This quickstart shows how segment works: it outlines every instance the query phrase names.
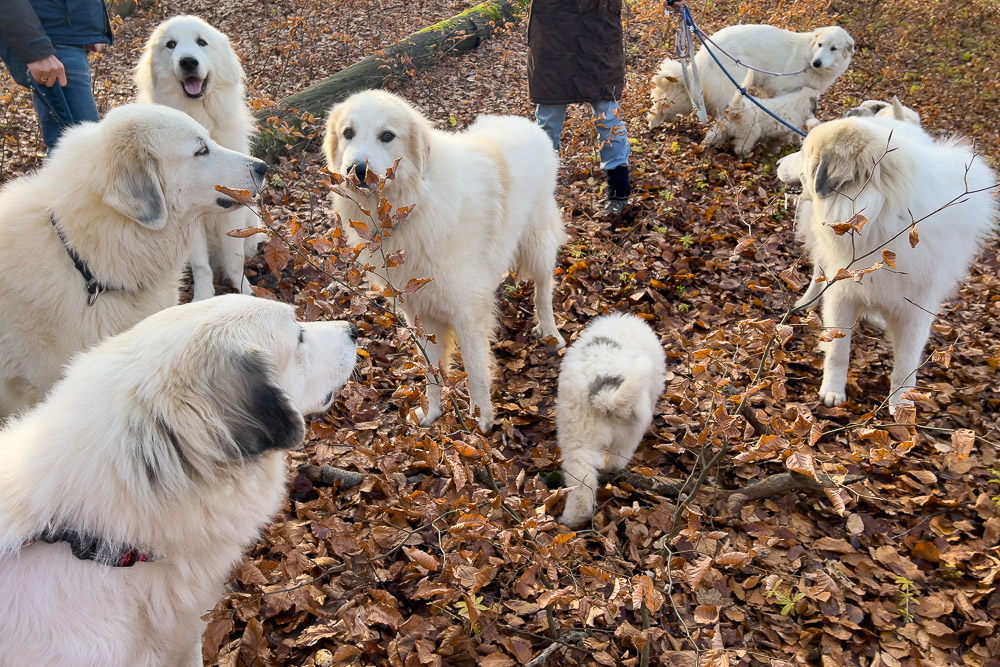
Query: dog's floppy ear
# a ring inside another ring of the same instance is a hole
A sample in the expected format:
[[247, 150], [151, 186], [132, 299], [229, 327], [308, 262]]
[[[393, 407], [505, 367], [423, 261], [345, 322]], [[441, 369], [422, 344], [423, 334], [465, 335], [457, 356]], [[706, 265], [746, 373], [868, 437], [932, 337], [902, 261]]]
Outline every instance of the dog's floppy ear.
[[[827, 150], [820, 154], [820, 158], [817, 164], [814, 176], [814, 189], [819, 198], [826, 198], [833, 194], [844, 193], [844, 187], [860, 179], [867, 179], [869, 172], [862, 170], [857, 160], [853, 160], [841, 152], [834, 150]], [[863, 159], [863, 154], [857, 159]]]
[[113, 152], [110, 156], [110, 178], [103, 197], [105, 203], [122, 215], [149, 229], [158, 230], [163, 228], [167, 221], [166, 201], [157, 175], [158, 165], [156, 160], [141, 144], [141, 139], [132, 131], [123, 140], [113, 143], [111, 147]]
[[422, 118], [418, 118], [415, 113], [411, 124], [407, 139], [407, 154], [414, 162], [418, 171], [423, 172], [429, 156], [430, 150], [430, 141], [428, 123]]
[[228, 370], [214, 381], [226, 384], [219, 387], [220, 415], [229, 435], [243, 457], [252, 459], [273, 450], [291, 449], [302, 443], [305, 433], [304, 420], [292, 404], [287, 393], [275, 384], [273, 367], [269, 362], [264, 351], [258, 348], [248, 348], [237, 353], [229, 359]]
[[338, 150], [339, 134], [337, 130], [337, 125], [341, 111], [341, 104], [336, 104], [330, 108], [326, 125], [326, 135], [323, 142], [323, 148], [327, 163], [327, 169], [331, 172], [337, 172], [337, 167], [335, 163], [337, 150]]

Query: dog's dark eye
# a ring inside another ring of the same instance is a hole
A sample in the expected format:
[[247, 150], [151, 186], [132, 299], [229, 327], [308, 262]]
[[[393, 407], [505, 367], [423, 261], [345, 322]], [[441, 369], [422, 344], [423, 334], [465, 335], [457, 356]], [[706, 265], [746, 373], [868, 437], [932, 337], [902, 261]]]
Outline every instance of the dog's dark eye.
[[831, 47], [831, 52], [833, 52], [837, 51], [837, 47]]
[[818, 47], [822, 47], [823, 45], [823, 44], [821, 41], [819, 44], [818, 42]]
[[167, 49], [174, 49], [176, 46], [176, 41], [172, 40], [171, 40], [165, 43], [165, 45]]
[[344, 138], [349, 140], [355, 137], [355, 131], [349, 127], [344, 129], [342, 134]]
[[198, 37], [197, 42], [196, 42], [198, 46], [203, 47], [207, 46], [207, 42], [203, 39]]
[[392, 141], [395, 137], [394, 133], [390, 131], [385, 131], [379, 135], [379, 140], [384, 143], [388, 143]]
[[299, 327], [298, 341], [301, 345], [304, 341], [304, 335], [305, 331], [303, 327]]
[[206, 145], [202, 145], [200, 149], [196, 151], [195, 156], [205, 156], [209, 154], [209, 149]]

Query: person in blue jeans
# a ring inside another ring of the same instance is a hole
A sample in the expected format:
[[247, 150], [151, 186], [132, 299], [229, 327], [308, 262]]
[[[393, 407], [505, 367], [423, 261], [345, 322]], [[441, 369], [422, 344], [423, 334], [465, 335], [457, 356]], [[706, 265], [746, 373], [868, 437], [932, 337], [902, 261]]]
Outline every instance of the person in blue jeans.
[[623, 91], [625, 70], [623, 32], [621, 20], [622, 0], [532, 0], [528, 28], [528, 79], [529, 97], [536, 106], [536, 121], [549, 136], [556, 151], [560, 148], [560, 138], [568, 103], [590, 103], [600, 144], [601, 167], [607, 174], [607, 203], [603, 213], [618, 216], [626, 208], [631, 189], [629, 174], [630, 146], [618, 103]]
[[89, 53], [99, 51], [112, 42], [110, 22], [103, 0], [0, 0], [0, 56], [16, 82], [32, 90], [34, 106], [38, 116], [44, 142], [49, 149], [53, 148], [66, 128], [83, 121], [96, 121], [100, 119], [92, 89]]

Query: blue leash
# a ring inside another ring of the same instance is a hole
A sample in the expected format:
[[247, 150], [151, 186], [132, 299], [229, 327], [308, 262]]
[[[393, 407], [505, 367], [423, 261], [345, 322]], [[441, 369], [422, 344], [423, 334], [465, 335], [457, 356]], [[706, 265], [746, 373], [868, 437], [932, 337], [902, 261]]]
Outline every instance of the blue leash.
[[684, 25], [688, 26], [693, 33], [697, 36], [703, 47], [720, 69], [739, 91], [741, 94], [774, 119], [783, 125], [802, 137], [807, 137], [806, 133], [781, 118], [764, 106], [756, 99], [739, 83], [734, 78], [722, 64], [717, 56], [708, 46], [702, 32], [695, 23], [686, 4], [680, 4], [680, 8]]

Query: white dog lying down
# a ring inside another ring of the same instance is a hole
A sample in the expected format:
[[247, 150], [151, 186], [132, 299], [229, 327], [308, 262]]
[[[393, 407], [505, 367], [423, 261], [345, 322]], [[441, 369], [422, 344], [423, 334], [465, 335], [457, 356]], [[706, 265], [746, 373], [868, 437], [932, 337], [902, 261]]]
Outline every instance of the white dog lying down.
[[594, 319], [565, 354], [559, 374], [557, 420], [558, 439], [563, 461], [564, 484], [578, 486], [568, 494], [561, 522], [573, 528], [593, 517], [599, 471], [619, 471], [627, 466], [652, 420], [657, 400], [664, 390], [666, 371], [664, 350], [652, 329], [638, 317], [627, 314], [610, 314]]
[[284, 501], [286, 480], [285, 450], [301, 445], [304, 433], [303, 413], [325, 411], [354, 368], [357, 328], [345, 322], [299, 324], [290, 305], [239, 295], [231, 295], [163, 310], [129, 330], [76, 357], [44, 403], [14, 420], [0, 432], [0, 591], [0, 665], [201, 666], [202, 616], [214, 607], [232, 568]]
[[[920, 118], [917, 112], [901, 104], [898, 97], [894, 96], [891, 102], [868, 100], [848, 111], [845, 117], [855, 116], [889, 118], [909, 123], [920, 128]], [[795, 224], [796, 238], [804, 244], [810, 256], [813, 256], [813, 241], [811, 233], [811, 224], [812, 210], [810, 201], [800, 194], [797, 198]], [[822, 293], [825, 283], [816, 281], [824, 274], [819, 266], [814, 266], [812, 277], [806, 292], [796, 301], [795, 307], [803, 307], [811, 305]], [[800, 185], [797, 174], [789, 171], [796, 158], [789, 161], [782, 157], [778, 164], [778, 177], [787, 184]], [[872, 324], [884, 329], [886, 324], [876, 313], [867, 313], [864, 317]]]
[[[992, 190], [961, 196], [967, 186], [970, 191], [996, 186], [996, 175], [970, 147], [955, 140], [935, 141], [915, 125], [890, 119], [854, 117], [824, 123], [810, 132], [801, 151], [785, 158], [778, 174], [794, 174], [811, 206], [807, 244], [814, 263], [827, 276], [835, 276], [840, 268], [863, 269], [880, 260], [883, 247], [895, 253], [897, 271], [879, 270], [865, 276], [860, 284], [850, 279], [835, 282], [822, 294], [823, 327], [840, 329], [845, 336], [822, 344], [825, 351], [824, 375], [819, 397], [828, 406], [845, 401], [852, 328], [860, 315], [870, 311], [884, 318], [895, 359], [891, 379], [890, 406], [905, 402], [900, 396], [914, 386], [915, 374], [936, 313], [966, 275], [984, 237], [992, 231], [997, 217], [997, 203]], [[860, 234], [837, 236], [827, 222], [844, 222], [859, 212], [869, 220]], [[955, 198], [962, 200], [917, 224], [919, 243], [911, 248], [906, 231], [911, 221], [926, 216]], [[853, 257], [864, 258], [851, 264]]]
[[58, 377], [69, 356], [129, 327], [148, 315], [177, 303], [179, 282], [200, 215], [237, 209], [236, 203], [215, 190], [215, 183], [256, 192], [267, 168], [263, 162], [217, 145], [197, 122], [181, 112], [158, 105], [124, 105], [110, 111], [101, 123], [85, 123], [68, 130], [41, 170], [5, 185], [0, 195], [0, 419], [41, 399]]
[[[139, 102], [164, 104], [185, 112], [206, 128], [214, 141], [227, 148], [243, 153], [250, 153], [250, 138], [254, 131], [254, 122], [245, 100], [242, 67], [226, 36], [196, 16], [175, 16], [159, 25], [149, 37], [135, 71]], [[253, 255], [263, 235], [258, 235], [244, 240], [227, 236], [228, 231], [257, 224], [257, 219], [249, 210], [244, 208], [232, 215], [209, 213], [203, 217], [204, 227], [198, 227], [194, 236], [190, 259], [194, 301], [214, 296], [213, 268], [217, 268], [231, 284], [245, 294], [253, 294], [244, 274], [244, 257]]]
[[[362, 250], [359, 261], [377, 267], [371, 278], [378, 283], [385, 279], [400, 290], [412, 279], [432, 278], [422, 289], [406, 297], [400, 309], [411, 322], [418, 315], [427, 334], [434, 334], [436, 341], [425, 346], [432, 362], [448, 365], [457, 338], [467, 375], [471, 410], [480, 409], [479, 427], [485, 431], [494, 418], [490, 392], [491, 351], [489, 342], [495, 327], [495, 291], [507, 271], [515, 266], [535, 282], [536, 332], [555, 338], [559, 347], [565, 344], [555, 324], [552, 308], [553, 273], [558, 249], [565, 235], [554, 193], [558, 160], [545, 133], [532, 122], [515, 116], [481, 116], [466, 131], [454, 133], [437, 130], [403, 99], [381, 90], [357, 93], [330, 110], [324, 147], [330, 170], [346, 176], [353, 171], [363, 182], [369, 170], [380, 176], [402, 157], [394, 179], [385, 184], [382, 194], [393, 208], [415, 205], [411, 213], [381, 245], [387, 255], [404, 249], [405, 264], [384, 270], [380, 252]], [[379, 222], [364, 213], [352, 199], [334, 194], [334, 206], [350, 244], [364, 243], [349, 221], [360, 222], [375, 231]], [[441, 415], [441, 383], [428, 372], [426, 393], [429, 405], [427, 415], [418, 414], [421, 425], [429, 425]], [[379, 193], [372, 192], [361, 204], [373, 212], [378, 205]]]
[[[758, 72], [756, 82], [767, 96], [775, 96], [809, 87], [823, 93], [848, 67], [854, 50], [854, 41], [842, 27], [830, 26], [803, 33], [797, 33], [768, 25], [742, 24], [724, 28], [711, 36], [712, 40], [733, 57], [748, 65], [773, 72], [801, 72], [790, 76], [775, 76]], [[692, 110], [691, 99], [684, 85], [680, 63], [667, 58], [653, 77], [654, 89], [651, 93], [655, 104], [647, 123], [651, 129]], [[709, 115], [718, 118], [731, 100], [735, 87], [705, 49], [700, 48], [694, 58], [702, 86], [704, 101]], [[709, 44], [712, 51], [735, 81], [741, 81], [748, 70]]]
[[844, 117], [874, 117], [889, 118], [910, 123], [917, 126], [921, 126], [921, 120], [918, 112], [902, 104], [896, 95], [890, 102], [886, 102], [878, 100], [866, 100], [846, 113]]
[[[759, 142], [770, 142], [782, 145], [799, 141], [799, 136], [766, 113], [736, 89], [731, 102], [720, 118], [709, 127], [702, 143], [718, 147], [730, 145], [744, 156], [748, 155]], [[767, 109], [793, 126], [807, 130], [819, 124], [815, 114], [819, 91], [809, 86], [771, 98], [755, 97]], [[755, 76], [753, 70], [748, 70], [742, 85], [744, 89], [750, 90]]]

